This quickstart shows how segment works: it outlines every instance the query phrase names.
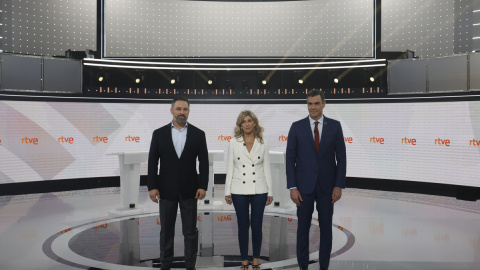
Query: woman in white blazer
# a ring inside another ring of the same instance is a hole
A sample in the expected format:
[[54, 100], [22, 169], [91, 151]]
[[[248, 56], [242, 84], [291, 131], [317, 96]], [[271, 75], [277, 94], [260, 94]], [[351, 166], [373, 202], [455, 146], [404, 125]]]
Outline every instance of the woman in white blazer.
[[[254, 113], [248, 110], [244, 110], [239, 114], [234, 131], [235, 137], [230, 142], [228, 156], [227, 171], [225, 189], [225, 199], [228, 204], [233, 203], [237, 217], [238, 231], [238, 237], [242, 262], [242, 266], [241, 270], [248, 270], [248, 254], [249, 230], [250, 224], [252, 231], [252, 239], [253, 259], [252, 266], [253, 270], [260, 270], [259, 263], [262, 235], [262, 231], [263, 215], [265, 206], [270, 204], [273, 200], [272, 191], [272, 185], [269, 154], [267, 142], [263, 139], [263, 129]], [[250, 223], [249, 210], [251, 206], [251, 221]]]

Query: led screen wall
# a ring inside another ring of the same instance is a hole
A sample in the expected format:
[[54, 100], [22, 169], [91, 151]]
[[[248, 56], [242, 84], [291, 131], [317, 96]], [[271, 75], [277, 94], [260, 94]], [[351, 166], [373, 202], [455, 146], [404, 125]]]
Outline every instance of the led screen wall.
[[[171, 119], [169, 104], [99, 103], [1, 101], [0, 106], [0, 183], [25, 182], [58, 179], [98, 177], [119, 175], [118, 157], [108, 154], [120, 152], [148, 151], [153, 130], [168, 123]], [[348, 163], [347, 176], [355, 177], [407, 180], [425, 182], [455, 184], [480, 187], [480, 101], [462, 102], [448, 102], [368, 104], [332, 104], [327, 102], [324, 115], [341, 121], [346, 142]], [[237, 115], [242, 109], [249, 109], [255, 112], [259, 118], [272, 152], [285, 150], [289, 127], [292, 122], [307, 116], [307, 107], [302, 104], [265, 104], [251, 105], [239, 104], [198, 104], [192, 103], [189, 122], [206, 131], [209, 150], [228, 150], [228, 142], [231, 138]], [[225, 173], [226, 162], [217, 162], [215, 166], [216, 173]], [[142, 167], [142, 174], [146, 174], [145, 163]]]
[[104, 56], [109, 57], [374, 57], [374, 0], [349, 0], [245, 1], [147, 0], [104, 0], [104, 27], [105, 47]]

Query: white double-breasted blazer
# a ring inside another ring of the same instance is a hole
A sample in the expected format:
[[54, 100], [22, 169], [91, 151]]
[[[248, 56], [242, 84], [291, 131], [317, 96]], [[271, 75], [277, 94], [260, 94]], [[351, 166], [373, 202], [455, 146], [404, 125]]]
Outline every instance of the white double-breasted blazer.
[[249, 195], [267, 193], [268, 196], [272, 196], [272, 179], [271, 174], [269, 152], [267, 143], [265, 139], [263, 145], [257, 137], [250, 152], [249, 153], [242, 137], [238, 138], [232, 138], [229, 145], [226, 180], [225, 185], [225, 197], [234, 194]]

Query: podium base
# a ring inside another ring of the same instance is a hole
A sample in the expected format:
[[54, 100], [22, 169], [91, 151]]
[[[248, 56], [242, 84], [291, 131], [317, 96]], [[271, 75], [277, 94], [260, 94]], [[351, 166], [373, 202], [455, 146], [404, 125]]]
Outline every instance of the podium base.
[[150, 211], [150, 207], [141, 205], [138, 205], [134, 208], [127, 208], [129, 207], [119, 208], [113, 209], [109, 211], [109, 215], [114, 216], [126, 216], [143, 214], [151, 212]]
[[222, 256], [217, 256], [207, 257], [197, 256], [196, 264], [196, 268], [209, 268], [207, 267], [223, 268], [224, 266], [224, 257]]

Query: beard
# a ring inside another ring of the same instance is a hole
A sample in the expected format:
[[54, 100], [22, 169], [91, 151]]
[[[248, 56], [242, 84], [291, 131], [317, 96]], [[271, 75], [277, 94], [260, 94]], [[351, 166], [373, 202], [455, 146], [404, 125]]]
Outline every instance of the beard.
[[[187, 122], [187, 117], [184, 116], [186, 115], [181, 115], [183, 114], [177, 116], [173, 116], [174, 120], [179, 124], [183, 125], [184, 124]], [[179, 117], [182, 116], [184, 117]]]

